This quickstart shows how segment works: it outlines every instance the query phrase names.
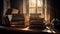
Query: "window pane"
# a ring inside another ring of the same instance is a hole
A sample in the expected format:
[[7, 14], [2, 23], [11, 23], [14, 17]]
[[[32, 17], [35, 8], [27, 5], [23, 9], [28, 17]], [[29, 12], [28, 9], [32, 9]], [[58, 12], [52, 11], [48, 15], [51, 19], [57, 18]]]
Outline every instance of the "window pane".
[[[42, 14], [43, 10], [42, 10], [42, 7], [43, 7], [43, 0], [29, 0], [29, 13], [36, 13], [37, 12], [37, 13], [41, 13]], [[36, 4], [36, 3], [38, 3]], [[38, 8], [36, 9], [36, 8]], [[37, 10], [37, 11], [36, 11]]]
[[36, 7], [36, 0], [29, 0], [29, 7]]
[[42, 15], [42, 10], [43, 12], [42, 8], [37, 8], [37, 13], [41, 13]]
[[37, 0], [37, 7], [42, 7], [43, 5], [43, 0]]
[[36, 13], [36, 9], [34, 8], [30, 8], [29, 11], [29, 13]]

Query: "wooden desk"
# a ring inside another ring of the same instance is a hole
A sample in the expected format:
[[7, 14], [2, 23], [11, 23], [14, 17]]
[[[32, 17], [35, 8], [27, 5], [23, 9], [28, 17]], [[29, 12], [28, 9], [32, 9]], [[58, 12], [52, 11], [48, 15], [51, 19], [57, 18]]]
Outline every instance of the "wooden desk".
[[8, 27], [0, 26], [0, 31], [1, 33], [5, 33], [6, 34], [6, 33], [11, 34], [15, 34], [13, 33], [18, 34], [52, 34], [50, 33], [41, 31], [43, 30], [34, 29], [24, 30], [24, 28], [16, 28]]

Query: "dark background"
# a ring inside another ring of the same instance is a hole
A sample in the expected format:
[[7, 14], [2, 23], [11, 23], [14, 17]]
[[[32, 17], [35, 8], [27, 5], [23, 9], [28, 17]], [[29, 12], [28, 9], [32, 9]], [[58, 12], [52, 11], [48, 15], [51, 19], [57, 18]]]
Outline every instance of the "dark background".
[[10, 0], [11, 6], [11, 8], [14, 8], [20, 10], [20, 7], [23, 1], [24, 0]]
[[51, 5], [53, 8], [53, 12], [52, 10], [54, 18], [58, 18], [60, 21], [60, 1], [58, 0], [51, 0]]
[[2, 23], [2, 19], [3, 7], [3, 0], [0, 0], [0, 25]]

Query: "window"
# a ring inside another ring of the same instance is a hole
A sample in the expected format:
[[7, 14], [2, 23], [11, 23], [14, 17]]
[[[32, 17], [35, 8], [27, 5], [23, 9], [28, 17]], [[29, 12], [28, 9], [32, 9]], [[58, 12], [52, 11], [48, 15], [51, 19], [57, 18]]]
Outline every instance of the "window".
[[47, 0], [23, 0], [23, 13], [26, 13], [30, 15], [31, 14], [41, 14], [41, 17], [45, 18], [46, 21], [47, 19]]
[[29, 13], [36, 13], [34, 14], [38, 13], [36, 14], [41, 13], [43, 12], [43, 0], [29, 0]]

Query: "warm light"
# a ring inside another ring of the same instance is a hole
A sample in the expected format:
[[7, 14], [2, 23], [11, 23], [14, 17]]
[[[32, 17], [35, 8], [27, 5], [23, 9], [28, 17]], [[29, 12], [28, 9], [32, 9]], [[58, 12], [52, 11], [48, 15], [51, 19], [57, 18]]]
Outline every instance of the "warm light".
[[36, 0], [31, 0], [32, 2], [32, 3], [36, 4]]
[[36, 0], [29, 0], [29, 7], [36, 7]]
[[27, 28], [21, 29], [24, 30], [29, 30], [29, 27], [25, 27]]
[[12, 14], [18, 14], [18, 10], [17, 9], [13, 9], [12, 12]]
[[29, 0], [29, 15], [30, 17], [30, 13], [37, 13], [35, 12], [36, 10], [36, 0]]
[[29, 14], [32, 13], [41, 13], [42, 15], [43, 9], [42, 11], [43, 4], [43, 0], [29, 0]]
[[43, 5], [43, 0], [37, 0], [37, 5], [38, 7], [42, 7]]
[[48, 30], [46, 29], [42, 31], [50, 33], [57, 33], [53, 30], [49, 29]]
[[47, 30], [47, 32], [52, 33], [50, 30]]
[[47, 27], [45, 28], [49, 29], [51, 28]]
[[52, 33], [51, 30], [50, 30], [44, 29], [46, 30], [42, 30], [45, 32]]
[[45, 7], [45, 20], [47, 20], [47, 9]]
[[45, 20], [47, 20], [47, 0], [45, 0]]
[[35, 13], [36, 8], [35, 10], [35, 8], [31, 8], [30, 10], [29, 8], [30, 13]]
[[45, 30], [42, 31], [46, 32], [51, 33], [56, 33], [54, 30], [47, 26]]
[[[29, 4], [26, 3], [27, 7], [28, 6], [29, 6], [27, 10], [29, 11], [29, 17], [31, 13], [32, 14], [40, 14], [41, 12], [42, 15], [40, 16], [44, 18], [45, 16], [45, 21], [49, 20], [48, 19], [47, 14], [47, 0], [45, 0], [44, 7], [44, 12], [43, 9], [43, 0], [29, 0], [28, 2]], [[22, 7], [25, 8], [25, 9], [22, 9], [26, 12], [26, 6], [25, 5], [25, 3], [22, 5], [24, 5], [25, 7]], [[27, 20], [29, 20], [28, 18]], [[43, 13], [44, 13], [45, 14], [43, 14]]]
[[27, 15], [24, 15], [25, 19], [25, 26], [29, 25], [29, 18], [30, 18], [29, 14], [25, 14]]

